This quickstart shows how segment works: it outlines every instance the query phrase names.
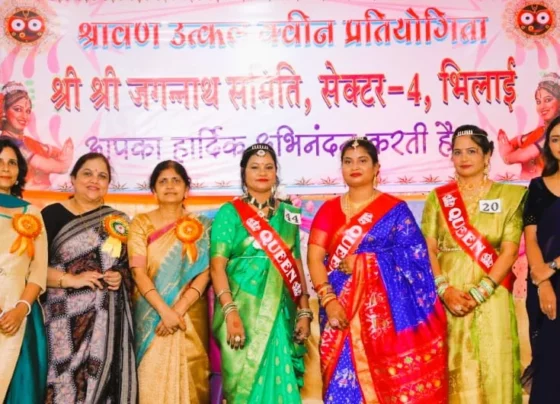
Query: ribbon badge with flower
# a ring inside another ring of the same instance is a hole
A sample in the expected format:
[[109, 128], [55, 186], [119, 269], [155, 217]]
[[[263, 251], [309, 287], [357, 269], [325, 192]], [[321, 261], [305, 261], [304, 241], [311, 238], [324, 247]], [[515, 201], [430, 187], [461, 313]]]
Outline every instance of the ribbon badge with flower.
[[122, 244], [128, 242], [129, 226], [127, 221], [123, 217], [116, 215], [108, 215], [103, 221], [104, 228], [108, 234], [108, 238], [103, 244], [102, 251], [107, 253], [114, 258], [120, 257], [122, 249]]
[[195, 218], [190, 216], [185, 216], [178, 220], [175, 227], [175, 232], [177, 237], [183, 244], [182, 253], [183, 257], [187, 256], [191, 264], [195, 262], [198, 256], [198, 252], [195, 244], [202, 236], [204, 229], [202, 223]]
[[13, 228], [19, 235], [10, 248], [10, 253], [16, 253], [21, 256], [26, 250], [29, 257], [33, 259], [34, 253], [34, 245], [33, 241], [38, 237], [42, 230], [42, 223], [37, 217], [31, 214], [24, 214], [18, 213], [13, 216], [12, 223]]

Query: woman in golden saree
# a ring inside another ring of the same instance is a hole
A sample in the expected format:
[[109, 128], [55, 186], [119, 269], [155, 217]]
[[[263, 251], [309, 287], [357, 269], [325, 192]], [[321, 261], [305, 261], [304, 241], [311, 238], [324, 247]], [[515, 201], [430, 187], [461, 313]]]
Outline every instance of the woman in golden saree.
[[157, 165], [151, 175], [150, 186], [158, 201], [158, 208], [145, 214], [138, 214], [132, 222], [128, 246], [130, 263], [137, 288], [134, 298], [134, 316], [139, 383], [140, 404], [163, 403], [173, 404], [194, 403], [205, 403], [209, 401], [208, 319], [205, 292], [209, 281], [208, 258], [210, 222], [208, 218], [189, 213], [183, 204], [187, 197], [191, 181], [184, 167], [175, 161], [164, 161]]

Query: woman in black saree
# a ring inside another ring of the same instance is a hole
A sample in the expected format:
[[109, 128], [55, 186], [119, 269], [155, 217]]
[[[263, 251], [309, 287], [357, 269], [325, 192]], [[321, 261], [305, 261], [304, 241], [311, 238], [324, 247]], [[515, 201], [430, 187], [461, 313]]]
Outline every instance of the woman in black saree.
[[543, 153], [545, 164], [542, 176], [532, 180], [529, 186], [529, 191], [524, 213], [524, 220], [527, 256], [529, 262], [530, 274], [528, 281], [526, 305], [529, 319], [530, 339], [533, 358], [523, 377], [524, 386], [530, 387], [530, 404], [540, 404], [557, 403], [560, 396], [560, 383], [558, 383], [558, 367], [560, 363], [560, 322], [557, 318], [559, 312], [558, 297], [560, 293], [560, 203], [560, 172], [559, 168], [560, 152], [560, 117], [556, 117], [546, 129], [546, 137]]

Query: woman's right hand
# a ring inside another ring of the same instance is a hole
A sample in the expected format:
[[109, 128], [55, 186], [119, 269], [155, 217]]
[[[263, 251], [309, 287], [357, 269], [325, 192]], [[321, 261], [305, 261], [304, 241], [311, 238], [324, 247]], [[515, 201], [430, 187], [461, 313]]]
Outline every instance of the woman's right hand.
[[330, 326], [335, 329], [345, 329], [348, 325], [348, 321], [344, 307], [340, 303], [337, 298], [327, 304], [327, 306], [325, 309], [328, 319]]
[[183, 318], [176, 311], [169, 307], [167, 307], [163, 313], [160, 313], [161, 321], [156, 328], [156, 335], [161, 336], [165, 336], [173, 334], [179, 329], [186, 331], [186, 325]]
[[443, 296], [443, 301], [448, 310], [455, 316], [462, 317], [470, 313], [477, 305], [476, 301], [472, 297], [469, 293], [460, 290], [450, 286], [446, 290]]
[[244, 328], [243, 323], [238, 312], [236, 310], [229, 313], [225, 319], [226, 323], [227, 333], [227, 342], [229, 346], [233, 349], [243, 349], [245, 344], [246, 336]]
[[556, 318], [557, 301], [555, 292], [550, 281], [546, 280], [540, 284], [538, 288], [539, 302], [541, 310], [550, 320], [555, 320]]
[[101, 279], [103, 278], [103, 274], [95, 271], [86, 271], [77, 275], [69, 274], [66, 275], [62, 282], [65, 288], [80, 289], [85, 287], [89, 287], [93, 290], [97, 289], [103, 289], [103, 284], [102, 286]]

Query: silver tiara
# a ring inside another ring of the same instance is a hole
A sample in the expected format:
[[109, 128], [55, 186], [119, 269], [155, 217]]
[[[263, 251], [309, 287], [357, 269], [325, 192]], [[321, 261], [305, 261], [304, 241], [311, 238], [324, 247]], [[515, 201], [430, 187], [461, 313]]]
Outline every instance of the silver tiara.
[[265, 144], [255, 144], [251, 146], [251, 150], [264, 150], [268, 151], [272, 149], [271, 148], [269, 145]]
[[560, 78], [555, 75], [556, 74], [551, 73], [547, 73], [543, 75], [539, 83], [539, 84], [547, 82], [551, 82], [556, 85], [559, 86], [560, 86]]
[[368, 140], [366, 136], [356, 136], [350, 141], [353, 141], [351, 145], [351, 148], [352, 146], [355, 150], [359, 145], [359, 140], [368, 142]]
[[469, 136], [474, 135], [474, 134], [473, 130], [462, 130], [464, 131], [459, 131], [456, 136], [457, 137], [465, 136]]
[[7, 95], [15, 91], [22, 91], [27, 93], [27, 90], [23, 85], [19, 84], [13, 84], [2, 89], [2, 93], [3, 95]]

